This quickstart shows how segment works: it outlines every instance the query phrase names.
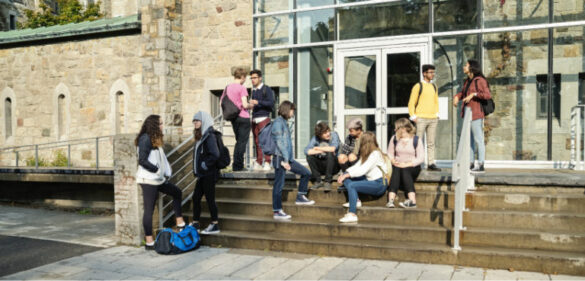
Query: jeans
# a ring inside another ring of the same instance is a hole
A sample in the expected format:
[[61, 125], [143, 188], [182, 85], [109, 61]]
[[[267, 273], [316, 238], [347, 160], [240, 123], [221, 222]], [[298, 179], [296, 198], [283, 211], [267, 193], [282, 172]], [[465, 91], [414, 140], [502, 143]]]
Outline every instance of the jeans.
[[380, 196], [384, 194], [386, 190], [386, 187], [383, 183], [383, 179], [381, 178], [376, 180], [370, 181], [367, 180], [365, 176], [355, 178], [350, 178], [346, 179], [343, 183], [347, 190], [349, 199], [349, 212], [356, 214], [357, 202], [358, 197], [358, 193], [362, 193], [376, 196]]
[[318, 182], [322, 181], [321, 180], [321, 175], [325, 173], [325, 182], [331, 182], [333, 175], [339, 173], [339, 166], [336, 158], [334, 153], [327, 153], [323, 158], [320, 158], [316, 155], [309, 155], [306, 159], [309, 165], [312, 175], [312, 179]]
[[403, 187], [407, 197], [409, 192], [415, 193], [415, 188], [414, 183], [419, 175], [421, 171], [421, 165], [414, 167], [400, 168], [392, 165], [392, 174], [389, 187], [390, 192], [397, 193], [400, 186]]
[[[282, 167], [281, 162], [283, 158], [279, 156], [274, 156], [272, 164], [275, 170], [275, 177], [274, 181], [272, 198], [273, 200], [273, 211], [278, 211], [282, 210], [282, 191], [284, 184], [286, 171], [284, 167]], [[308, 190], [308, 184], [311, 173], [308, 169], [294, 160], [291, 160], [290, 164], [291, 168], [290, 172], [297, 174], [301, 176], [298, 187], [298, 195], [306, 195]]]
[[169, 182], [165, 182], [164, 184], [158, 185], [140, 184], [143, 192], [143, 201], [144, 205], [143, 220], [143, 225], [145, 236], [152, 236], [153, 230], [152, 221], [152, 217], [157, 198], [158, 198], [158, 191], [173, 197], [173, 207], [176, 217], [182, 217], [182, 209], [181, 205], [182, 199], [182, 193], [180, 189], [175, 185]]
[[270, 163], [271, 159], [271, 155], [264, 155], [261, 148], [259, 144], [259, 139], [258, 137], [260, 132], [267, 124], [271, 122], [270, 118], [266, 118], [266, 119], [259, 123], [252, 122], [252, 131], [254, 139], [256, 150], [256, 162], [261, 165], [263, 164], [262, 161], [263, 159], [265, 163]]
[[201, 213], [201, 200], [204, 194], [209, 208], [212, 221], [218, 221], [218, 210], [215, 199], [215, 194], [216, 176], [204, 176], [198, 178], [192, 199], [193, 201], [193, 221], [199, 221]]
[[479, 119], [471, 121], [471, 144], [470, 163], [473, 163], [475, 159], [475, 152], [477, 147], [478, 159], [480, 165], [484, 164], [485, 160], [485, 150], [484, 133], [483, 129], [484, 123], [484, 119]]
[[233, 158], [233, 163], [232, 167], [234, 171], [242, 170], [244, 167], [244, 155], [246, 148], [248, 144], [250, 132], [250, 118], [245, 118], [239, 117], [235, 120], [231, 121], [236, 141]]
[[439, 119], [437, 118], [432, 119], [422, 118], [417, 118], [416, 127], [416, 134], [419, 138], [419, 140], [422, 140], [424, 134], [426, 133], [426, 139], [425, 141], [427, 146], [428, 154], [427, 152], [428, 158], [428, 165], [435, 164], [435, 147], [436, 131]]

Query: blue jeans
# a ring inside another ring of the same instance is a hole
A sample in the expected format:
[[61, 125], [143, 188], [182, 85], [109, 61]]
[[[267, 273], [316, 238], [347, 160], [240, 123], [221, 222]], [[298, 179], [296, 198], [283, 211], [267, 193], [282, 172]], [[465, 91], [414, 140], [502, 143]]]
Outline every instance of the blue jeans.
[[[272, 164], [275, 170], [275, 177], [274, 181], [272, 198], [273, 200], [273, 211], [278, 211], [282, 210], [282, 190], [284, 185], [285, 179], [286, 170], [282, 167], [281, 163], [283, 160], [283, 158], [279, 156], [274, 156], [272, 162]], [[290, 172], [297, 174], [301, 176], [298, 187], [298, 195], [306, 195], [308, 190], [308, 184], [311, 174], [309, 170], [294, 160], [291, 160], [290, 164], [291, 168]]]
[[380, 196], [384, 194], [386, 190], [386, 187], [383, 183], [383, 179], [381, 178], [376, 180], [370, 181], [367, 180], [365, 176], [355, 178], [350, 178], [346, 179], [343, 183], [347, 190], [349, 199], [349, 212], [356, 214], [356, 206], [358, 197], [358, 193], [362, 193], [376, 196]]
[[477, 147], [478, 159], [480, 164], [483, 164], [485, 161], [485, 150], [484, 133], [483, 129], [484, 125], [484, 119], [479, 119], [471, 121], [471, 144], [470, 163], [473, 163], [475, 159], [475, 152]]

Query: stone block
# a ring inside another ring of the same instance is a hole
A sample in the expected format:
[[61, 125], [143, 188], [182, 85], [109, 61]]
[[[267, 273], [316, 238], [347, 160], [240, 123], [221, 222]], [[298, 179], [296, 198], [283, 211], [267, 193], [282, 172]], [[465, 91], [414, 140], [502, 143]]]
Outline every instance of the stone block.
[[82, 153], [82, 159], [85, 160], [91, 160], [94, 153], [92, 150], [83, 150]]
[[42, 136], [45, 137], [50, 137], [50, 129], [48, 128], [44, 128], [42, 131]]

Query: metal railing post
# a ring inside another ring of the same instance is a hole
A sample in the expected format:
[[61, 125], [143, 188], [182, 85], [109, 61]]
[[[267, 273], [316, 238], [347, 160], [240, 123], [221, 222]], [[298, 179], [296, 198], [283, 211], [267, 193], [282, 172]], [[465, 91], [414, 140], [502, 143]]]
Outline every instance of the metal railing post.
[[71, 162], [70, 164], [71, 148], [71, 144], [68, 144], [67, 157], [67, 166], [69, 169]]
[[96, 138], [96, 170], [99, 170], [99, 138], [100, 137]]
[[15, 151], [15, 161], [16, 161], [15, 165], [18, 169], [19, 165], [19, 152], [17, 151]]
[[38, 145], [35, 145], [35, 169], [38, 169], [39, 165], [38, 152]]
[[583, 160], [581, 157], [581, 132], [582, 134], [581, 127], [581, 109], [579, 106], [576, 110], [575, 127], [576, 127], [575, 138], [575, 154], [576, 166], [577, 170], [583, 170], [583, 166], [581, 162]]

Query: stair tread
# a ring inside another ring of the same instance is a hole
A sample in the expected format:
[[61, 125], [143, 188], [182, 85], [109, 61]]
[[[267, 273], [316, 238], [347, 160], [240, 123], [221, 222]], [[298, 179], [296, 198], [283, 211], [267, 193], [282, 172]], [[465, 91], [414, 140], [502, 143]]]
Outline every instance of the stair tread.
[[483, 227], [471, 226], [467, 226], [465, 232], [476, 232], [487, 233], [485, 232], [494, 233], [506, 233], [506, 232], [510, 233], [526, 235], [526, 234], [531, 235], [539, 235], [543, 234], [556, 235], [563, 235], [572, 236], [585, 237], [585, 233], [579, 231], [559, 230], [553, 229], [544, 231], [540, 230], [529, 229], [519, 228], [508, 228], [510, 227], [503, 228]]
[[539, 258], [544, 256], [547, 257], [572, 260], [575, 259], [581, 259], [585, 258], [585, 252], [574, 252], [562, 251], [540, 250], [513, 248], [488, 247], [470, 246], [462, 246], [462, 252], [471, 252], [488, 254], [493, 255], [504, 255], [523, 256], [528, 257]]
[[529, 211], [509, 210], [503, 209], [501, 210], [473, 210], [467, 211], [467, 213], [486, 214], [499, 214], [503, 213], [517, 215], [522, 215], [545, 216], [570, 216], [574, 217], [585, 218], [585, 214], [578, 213], [572, 212], [549, 212], [535, 211], [527, 210]]
[[[216, 184], [216, 188], [235, 189], [241, 189], [248, 190], [250, 189], [265, 190], [272, 191], [272, 186], [268, 185], [252, 185], [248, 183], [246, 184], [238, 184], [238, 185], [223, 183]], [[417, 194], [422, 193], [445, 194], [455, 194], [451, 191], [436, 191], [422, 190], [417, 192]], [[326, 191], [323, 189], [311, 189], [311, 186], [308, 187], [311, 192], [339, 192], [335, 189], [330, 191]], [[288, 191], [292, 190], [294, 191], [298, 189], [296, 187], [292, 187], [284, 186], [283, 189]]]
[[[232, 219], [264, 222], [286, 223], [319, 225], [334, 226], [356, 227], [390, 229], [403, 229], [407, 228], [413, 230], [443, 231], [449, 231], [452, 229], [439, 225], [435, 227], [389, 224], [386, 225], [378, 223], [366, 222], [360, 222], [353, 224], [341, 224], [337, 219], [333, 220], [329, 219], [301, 218], [294, 218], [290, 221], [281, 221], [275, 220], [270, 216], [254, 216], [237, 214], [227, 213], [222, 213], [219, 218]], [[201, 216], [206, 218], [210, 217], [210, 213], [202, 213]]]

